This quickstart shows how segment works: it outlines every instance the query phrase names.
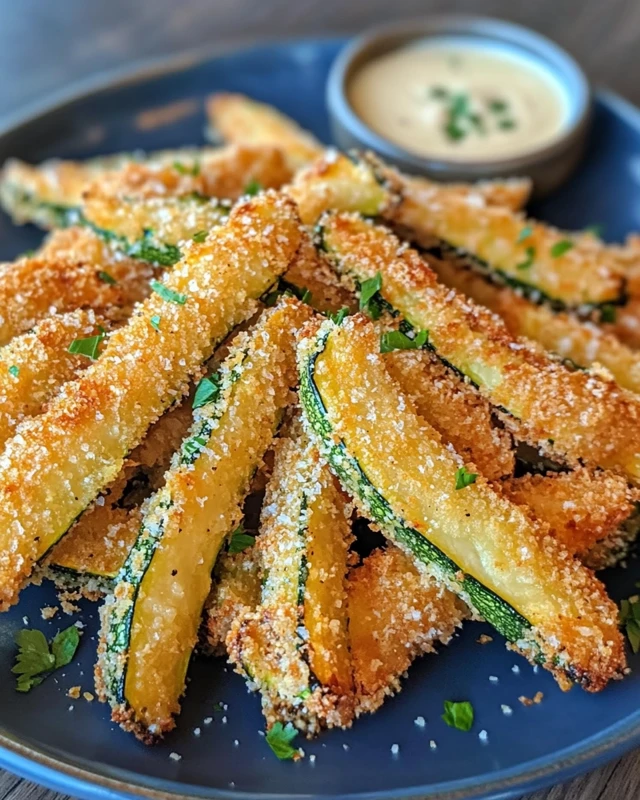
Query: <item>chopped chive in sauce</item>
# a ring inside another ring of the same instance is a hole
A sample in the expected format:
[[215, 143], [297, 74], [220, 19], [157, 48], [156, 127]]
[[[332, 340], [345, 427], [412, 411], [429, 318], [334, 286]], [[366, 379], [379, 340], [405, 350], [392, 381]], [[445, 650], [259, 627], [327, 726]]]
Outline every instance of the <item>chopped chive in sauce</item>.
[[465, 488], [474, 483], [478, 477], [477, 473], [468, 472], [464, 466], [456, 470], [455, 479], [455, 489], [460, 490]]
[[528, 246], [525, 250], [525, 259], [521, 262], [516, 265], [516, 269], [521, 270], [529, 269], [533, 264], [536, 254], [536, 249], [532, 246]]
[[568, 239], [564, 239], [555, 243], [550, 249], [550, 255], [554, 258], [560, 257], [574, 247], [574, 242]]
[[102, 270], [98, 272], [98, 278], [103, 282], [109, 285], [116, 285], [117, 281], [107, 272]]
[[18, 377], [20, 372], [20, 368], [15, 365], [13, 365], [8, 368], [8, 371], [12, 376], [16, 378]]
[[443, 100], [448, 99], [449, 95], [449, 91], [445, 87], [441, 86], [432, 86], [429, 92], [430, 96], [436, 99]]
[[474, 719], [474, 712], [473, 707], [470, 702], [466, 701], [458, 702], [444, 701], [444, 713], [441, 717], [447, 725], [456, 729], [467, 732], [471, 729]]
[[488, 103], [488, 107], [490, 111], [496, 114], [500, 114], [506, 112], [508, 108], [508, 105], [505, 101], [498, 98], [493, 98]]
[[498, 127], [502, 130], [511, 130], [517, 127], [515, 120], [509, 118], [507, 119], [503, 119], [498, 122]]
[[160, 296], [163, 300], [182, 305], [186, 303], [187, 299], [187, 295], [176, 292], [157, 280], [152, 280], [150, 284], [152, 290]]

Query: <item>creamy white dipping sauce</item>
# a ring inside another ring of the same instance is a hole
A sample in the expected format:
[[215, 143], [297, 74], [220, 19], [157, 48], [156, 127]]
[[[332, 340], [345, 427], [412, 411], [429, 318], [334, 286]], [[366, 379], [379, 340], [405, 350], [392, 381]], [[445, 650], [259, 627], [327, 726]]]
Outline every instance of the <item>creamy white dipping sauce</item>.
[[453, 161], [488, 161], [519, 156], [550, 143], [564, 130], [568, 121], [568, 104], [564, 88], [541, 63], [516, 51], [491, 44], [484, 45], [468, 39], [444, 38], [416, 42], [369, 61], [353, 74], [347, 87], [348, 97], [354, 112], [376, 133], [417, 155]]

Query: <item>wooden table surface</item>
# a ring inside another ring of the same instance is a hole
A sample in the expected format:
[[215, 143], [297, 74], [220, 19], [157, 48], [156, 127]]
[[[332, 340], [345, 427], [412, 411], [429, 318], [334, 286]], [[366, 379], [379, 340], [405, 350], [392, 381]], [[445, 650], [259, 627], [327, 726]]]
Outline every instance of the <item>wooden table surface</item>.
[[[4, 76], [0, 98], [0, 122], [72, 83], [103, 70], [122, 67], [140, 60], [228, 41], [231, 37], [256, 38], [272, 35], [314, 35], [335, 32], [358, 32], [369, 24], [437, 12], [459, 11], [497, 16], [525, 24], [549, 36], [573, 53], [596, 83], [607, 85], [640, 106], [640, 82], [637, 77], [640, 30], [640, 4], [635, 0], [547, 0], [524, 3], [511, 0], [303, 0], [143, 0], [134, 3], [129, 0], [0, 0], [0, 75]], [[637, 800], [640, 796], [640, 751], [569, 783], [534, 795], [526, 800]], [[61, 800], [61, 796], [0, 770], [0, 800]]]

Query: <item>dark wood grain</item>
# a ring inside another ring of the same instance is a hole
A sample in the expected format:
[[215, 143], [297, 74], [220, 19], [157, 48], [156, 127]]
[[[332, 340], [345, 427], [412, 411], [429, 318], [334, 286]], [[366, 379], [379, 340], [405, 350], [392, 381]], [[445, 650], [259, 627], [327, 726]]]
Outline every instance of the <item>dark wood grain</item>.
[[[260, 0], [152, 0], [145, 2], [121, 0], [0, 0], [0, 73], [3, 77], [0, 95], [0, 124], [33, 102], [41, 102], [76, 81], [107, 69], [121, 68], [148, 59], [209, 46], [234, 38], [357, 32], [374, 23], [445, 11], [485, 13], [525, 24], [555, 39], [576, 56], [596, 83], [608, 86], [640, 105], [640, 83], [637, 71], [640, 34], [640, 2], [634, 0], [463, 0]], [[637, 800], [640, 796], [640, 751], [567, 784], [535, 794], [527, 800]], [[67, 800], [64, 796], [49, 791], [0, 771], [0, 800]]]

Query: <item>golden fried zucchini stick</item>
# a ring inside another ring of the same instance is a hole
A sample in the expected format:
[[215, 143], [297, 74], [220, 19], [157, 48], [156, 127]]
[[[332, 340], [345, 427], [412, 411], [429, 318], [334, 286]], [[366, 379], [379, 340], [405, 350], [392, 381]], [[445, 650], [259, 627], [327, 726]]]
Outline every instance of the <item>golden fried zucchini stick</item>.
[[236, 619], [227, 638], [229, 659], [246, 679], [250, 688], [261, 692], [263, 712], [269, 729], [277, 721], [290, 722], [311, 737], [323, 727], [349, 726], [353, 715], [353, 690], [347, 626], [346, 582], [348, 549], [351, 542], [350, 513], [332, 476], [296, 420], [277, 448], [273, 475], [267, 489], [257, 544], [265, 577], [261, 603], [255, 611], [244, 614]]
[[101, 356], [74, 382], [68, 382], [43, 415], [26, 422], [21, 436], [10, 439], [0, 460], [0, 610], [16, 602], [20, 589], [38, 560], [63, 536], [75, 519], [118, 474], [128, 453], [139, 444], [148, 429], [172, 403], [186, 392], [188, 382], [231, 328], [252, 314], [256, 301], [286, 269], [298, 250], [303, 232], [291, 201], [271, 191], [236, 206], [226, 225], [212, 231], [204, 242], [187, 244], [183, 258], [123, 327], [111, 335]]
[[0, 349], [0, 450], [8, 438], [13, 435], [19, 423], [39, 413], [46, 402], [58, 392], [63, 383], [70, 380], [91, 362], [84, 356], [69, 353], [68, 348], [74, 340], [88, 338], [99, 334], [99, 321], [92, 311], [77, 311], [63, 315], [50, 317], [39, 322], [32, 331], [15, 338], [7, 345]]
[[371, 224], [357, 215], [326, 214], [318, 228], [319, 245], [338, 271], [360, 282], [381, 274], [381, 296], [417, 329], [429, 330], [429, 343], [440, 358], [470, 379], [497, 409], [505, 425], [517, 438], [572, 464], [583, 463], [615, 470], [635, 483], [640, 483], [640, 399], [616, 386], [612, 380], [587, 372], [571, 371], [525, 340], [512, 337], [501, 319], [486, 309], [476, 305], [439, 283], [428, 263], [384, 228]]
[[580, 565], [544, 527], [499, 493], [479, 474], [471, 478], [460, 458], [444, 444], [436, 430], [423, 421], [386, 370], [374, 328], [362, 314], [346, 318], [339, 327], [328, 319], [320, 327], [310, 325], [299, 347], [300, 395], [308, 427], [321, 451], [366, 518], [377, 524], [385, 535], [400, 544], [423, 569], [461, 597], [473, 611], [491, 623], [528, 659], [541, 662], [565, 689], [572, 680], [591, 691], [598, 691], [625, 669], [624, 647], [617, 621], [617, 608], [591, 571]]
[[238, 336], [218, 375], [216, 396], [195, 411], [193, 426], [174, 459], [163, 488], [150, 500], [136, 541], [118, 577], [113, 597], [108, 599], [101, 613], [102, 625], [96, 678], [100, 696], [111, 703], [113, 720], [148, 744], [173, 729], [185, 688], [187, 666], [196, 643], [203, 608], [211, 587], [211, 574], [221, 547], [242, 517], [242, 509], [254, 473], [270, 445], [291, 396], [290, 386], [295, 383], [295, 334], [300, 325], [311, 316], [308, 307], [288, 298], [261, 318], [252, 333]]
[[385, 549], [376, 550], [363, 561], [362, 565], [351, 569], [348, 579], [348, 605], [349, 629], [356, 695], [356, 714], [372, 713], [382, 705], [386, 697], [400, 691], [402, 678], [415, 658], [422, 654], [435, 652], [437, 643], [446, 646], [469, 613], [465, 605], [458, 597], [415, 566], [411, 557], [390, 542]]
[[444, 284], [453, 288], [499, 315], [513, 336], [522, 336], [537, 342], [548, 351], [567, 359], [578, 367], [587, 368], [598, 364], [606, 368], [620, 386], [636, 393], [640, 393], [640, 354], [627, 347], [615, 336], [605, 332], [595, 324], [582, 322], [570, 314], [553, 312], [545, 306], [536, 305], [509, 288], [496, 286], [472, 271], [451, 260], [429, 257], [429, 263]]
[[[280, 147], [294, 170], [303, 167], [322, 156], [326, 147], [291, 119], [271, 106], [261, 103], [241, 94], [220, 93], [211, 96], [207, 104], [207, 112], [212, 132], [221, 136], [224, 140], [238, 144]], [[527, 178], [516, 178], [498, 181], [485, 181], [475, 184], [435, 184], [444, 190], [463, 195], [478, 195], [490, 204], [503, 205], [516, 210], [525, 205], [531, 192], [531, 181]], [[425, 179], [403, 176], [403, 180], [416, 189], [431, 187], [434, 183]]]
[[200, 161], [217, 153], [215, 148], [181, 148], [150, 153], [124, 153], [90, 159], [82, 162], [53, 159], [45, 161], [38, 165], [31, 165], [17, 159], [11, 159], [6, 162], [0, 175], [0, 203], [17, 224], [32, 222], [46, 228], [68, 225], [68, 213], [80, 204], [83, 191], [89, 183], [112, 171], [117, 170], [134, 161], [142, 161], [150, 165], [160, 166], [180, 162], [186, 171], [192, 171]]

